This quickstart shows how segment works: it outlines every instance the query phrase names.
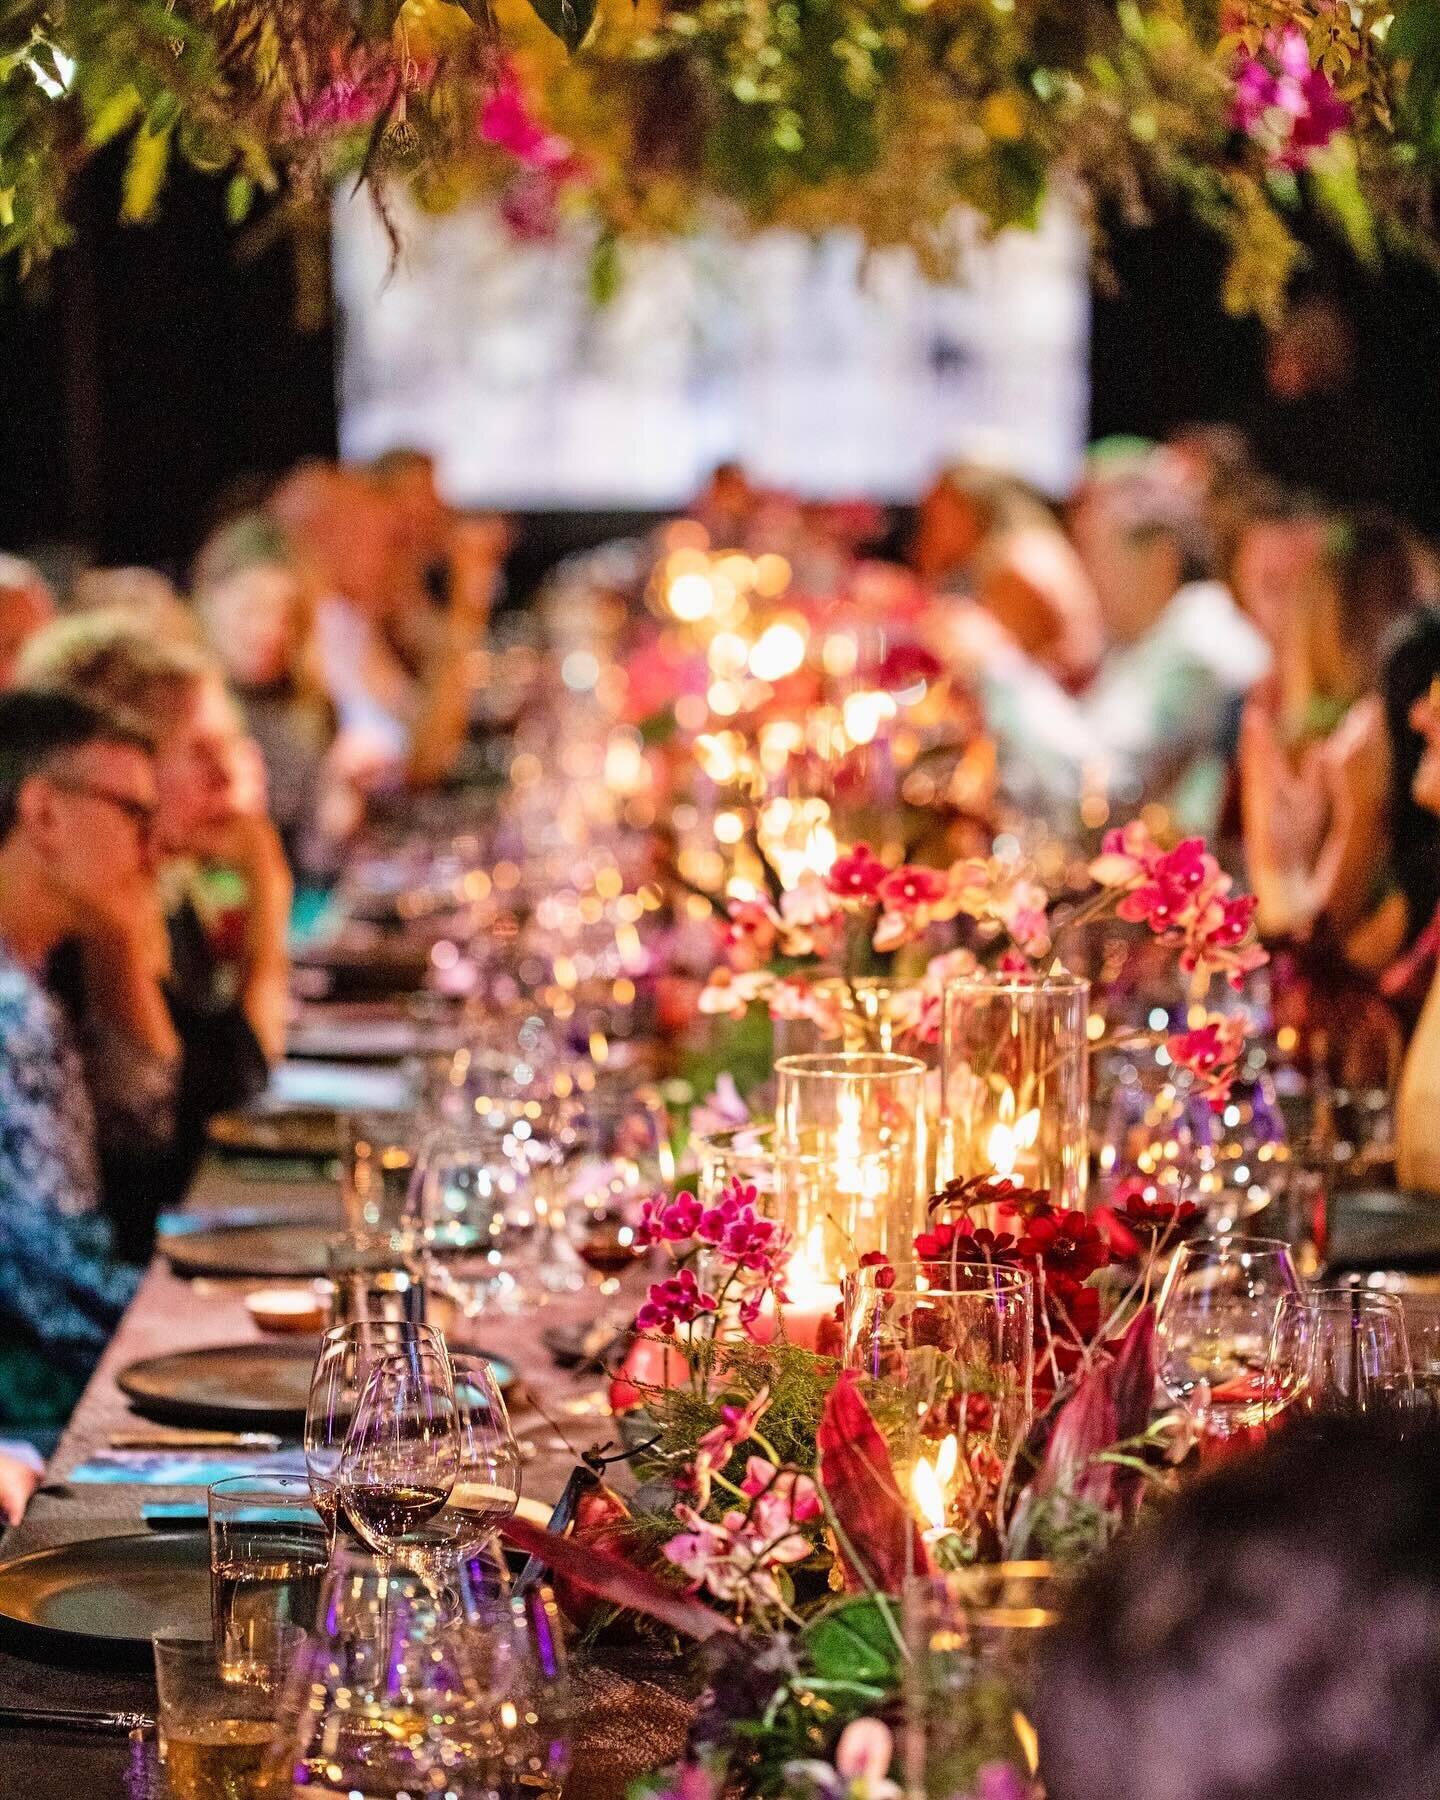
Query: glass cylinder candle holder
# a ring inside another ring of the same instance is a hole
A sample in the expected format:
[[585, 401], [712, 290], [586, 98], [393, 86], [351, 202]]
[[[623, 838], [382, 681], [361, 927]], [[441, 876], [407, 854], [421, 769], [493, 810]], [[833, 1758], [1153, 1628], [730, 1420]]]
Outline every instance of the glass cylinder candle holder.
[[947, 1263], [940, 1284], [927, 1266], [911, 1262], [860, 1269], [846, 1280], [844, 1302], [844, 1362], [874, 1386], [873, 1402], [915, 1512], [941, 1559], [954, 1540], [970, 1541], [992, 1520], [1000, 1475], [1031, 1421], [1034, 1355], [1034, 1290], [1030, 1273], [985, 1262]]
[[756, 1189], [760, 1206], [767, 1215], [774, 1215], [777, 1198], [777, 1180], [773, 1121], [756, 1120], [741, 1126], [693, 1136], [692, 1143], [698, 1164], [697, 1197], [705, 1208], [715, 1206], [735, 1178]]
[[775, 1135], [778, 1212], [816, 1276], [836, 1281], [870, 1251], [907, 1254], [919, 1225], [921, 1124], [926, 1067], [915, 1058], [862, 1052], [785, 1057], [778, 1060]]
[[944, 1795], [953, 1800], [1028, 1800], [1042, 1793], [1037, 1778], [1038, 1743], [1030, 1718], [1036, 1653], [1059, 1616], [1058, 1580], [1051, 1564], [1034, 1561], [982, 1565], [907, 1582], [901, 1610], [907, 1653], [904, 1663], [902, 1757], [906, 1793]]
[[1084, 1208], [1088, 1155], [1088, 981], [1064, 972], [1045, 975], [963, 977], [946, 986], [942, 1038], [941, 1140], [937, 1172], [940, 1182], [989, 1175], [1012, 1176], [1028, 1187], [1047, 1192], [1056, 1207]]

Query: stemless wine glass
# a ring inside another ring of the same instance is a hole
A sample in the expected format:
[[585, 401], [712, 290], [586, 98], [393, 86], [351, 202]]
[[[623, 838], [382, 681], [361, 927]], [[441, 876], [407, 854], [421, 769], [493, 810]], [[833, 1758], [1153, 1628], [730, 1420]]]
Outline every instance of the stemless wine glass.
[[404, 1221], [414, 1167], [417, 1129], [414, 1115], [406, 1110], [382, 1113], [354, 1113], [346, 1118], [345, 1160], [342, 1187], [342, 1207], [346, 1228], [357, 1231], [393, 1230]]
[[459, 1463], [459, 1438], [454, 1380], [445, 1349], [417, 1340], [373, 1363], [342, 1450], [338, 1476], [338, 1503], [348, 1525], [374, 1553], [405, 1563], [408, 1552], [424, 1555], [422, 1529], [445, 1505], [454, 1489]]
[[634, 1237], [643, 1203], [668, 1191], [675, 1177], [664, 1104], [652, 1090], [641, 1088], [627, 1094], [606, 1088], [571, 1098], [559, 1111], [558, 1145], [561, 1161], [559, 1173], [567, 1232], [577, 1255], [598, 1278], [602, 1294], [618, 1292], [620, 1275], [641, 1254]]
[[1268, 1418], [1287, 1411], [1296, 1414], [1363, 1413], [1389, 1407], [1413, 1387], [1412, 1364], [1402, 1303], [1397, 1295], [1348, 1288], [1319, 1290], [1285, 1297], [1279, 1304], [1271, 1337], [1265, 1384]]
[[1206, 1430], [1220, 1438], [1262, 1423], [1265, 1416], [1265, 1376], [1272, 1329], [1280, 1300], [1303, 1291], [1288, 1245], [1279, 1240], [1232, 1236], [1186, 1243], [1177, 1252], [1168, 1271], [1157, 1308], [1157, 1345], [1159, 1378], [1172, 1398], [1194, 1412]]
[[311, 1495], [329, 1533], [332, 1552], [341, 1523], [336, 1502], [342, 1452], [374, 1361], [419, 1342], [444, 1352], [444, 1340], [434, 1326], [396, 1321], [362, 1320], [332, 1328], [323, 1336], [308, 1395], [303, 1439]]

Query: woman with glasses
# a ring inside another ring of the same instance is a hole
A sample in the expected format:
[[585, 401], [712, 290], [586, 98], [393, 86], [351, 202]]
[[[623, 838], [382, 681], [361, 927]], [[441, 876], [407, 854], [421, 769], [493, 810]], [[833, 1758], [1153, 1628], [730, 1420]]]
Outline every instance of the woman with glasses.
[[[71, 955], [60, 979], [92, 1053], [86, 1059], [101, 1130], [105, 1198], [126, 1257], [143, 1262], [150, 1252], [157, 1214], [181, 1201], [201, 1157], [208, 1119], [250, 1099], [265, 1085], [269, 1062], [283, 1051], [288, 971], [285, 943], [291, 897], [289, 866], [265, 805], [264, 781], [215, 666], [195, 645], [162, 636], [122, 610], [65, 619], [31, 641], [21, 662], [21, 685], [67, 693], [112, 711], [135, 725], [154, 744], [155, 808], [137, 827], [147, 832], [158, 867], [164, 914], [152, 909], [119, 939], [91, 933]], [[172, 1062], [172, 1087], [165, 1116], [147, 1125], [127, 1103], [132, 1073], [113, 1048], [117, 1034]]]
[[138, 1284], [138, 1271], [115, 1262], [111, 1227], [100, 1210], [95, 1118], [77, 1044], [64, 1011], [46, 985], [47, 962], [60, 943], [104, 920], [143, 910], [155, 878], [147, 821], [157, 801], [153, 760], [143, 740], [86, 705], [63, 696], [14, 693], [0, 696], [0, 1423], [36, 1431], [63, 1422]]

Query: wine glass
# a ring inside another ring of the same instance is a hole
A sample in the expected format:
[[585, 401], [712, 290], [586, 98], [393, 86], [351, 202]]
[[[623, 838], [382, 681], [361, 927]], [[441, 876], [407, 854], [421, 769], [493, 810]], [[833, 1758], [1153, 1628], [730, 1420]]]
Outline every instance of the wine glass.
[[465, 1320], [473, 1319], [493, 1302], [514, 1302], [525, 1299], [527, 1265], [533, 1265], [544, 1211], [542, 1172], [552, 1155], [551, 1144], [525, 1117], [517, 1117], [498, 1128], [477, 1127], [431, 1133], [424, 1142], [415, 1190], [416, 1219], [433, 1285], [455, 1302]]
[[296, 1658], [279, 1710], [279, 1725], [264, 1764], [259, 1792], [337, 1797], [361, 1793], [371, 1800], [401, 1800], [420, 1795], [445, 1795], [450, 1800], [493, 1800], [490, 1705], [473, 1659], [471, 1637], [457, 1608], [442, 1601], [423, 1578], [405, 1569], [382, 1567], [365, 1554], [341, 1549], [332, 1564], [322, 1592], [316, 1633]]
[[338, 1479], [338, 1504], [349, 1527], [375, 1554], [404, 1563], [412, 1549], [423, 1560], [422, 1528], [446, 1505], [454, 1488], [459, 1466], [459, 1433], [453, 1375], [445, 1349], [417, 1340], [373, 1362], [342, 1450]]
[[642, 1088], [626, 1093], [608, 1087], [572, 1097], [559, 1110], [557, 1141], [560, 1163], [559, 1177], [566, 1230], [573, 1249], [597, 1278], [601, 1294], [612, 1295], [619, 1291], [619, 1277], [642, 1253], [635, 1239], [643, 1203], [667, 1192], [675, 1177], [664, 1106], [653, 1090]]
[[1354, 1288], [1319, 1290], [1283, 1298], [1278, 1308], [1270, 1342], [1265, 1385], [1269, 1419], [1287, 1409], [1298, 1414], [1364, 1413], [1388, 1406], [1413, 1387], [1412, 1361], [1400, 1296]]
[[570, 1764], [571, 1691], [565, 1655], [563, 1630], [552, 1594], [542, 1586], [515, 1593], [496, 1592], [490, 1566], [477, 1560], [461, 1565], [458, 1582], [460, 1606], [490, 1727], [489, 1778], [492, 1792], [506, 1800], [546, 1800], [561, 1793]]
[[444, 1340], [435, 1328], [426, 1324], [371, 1319], [335, 1326], [323, 1336], [308, 1395], [303, 1441], [312, 1499], [327, 1529], [333, 1554], [340, 1524], [337, 1495], [342, 1453], [374, 1362], [414, 1344], [425, 1344], [444, 1354]]
[[451, 1353], [449, 1359], [453, 1375], [458, 1439], [458, 1453], [453, 1487], [443, 1508], [412, 1528], [408, 1564], [451, 1575], [459, 1563], [481, 1553], [498, 1527], [514, 1513], [521, 1491], [521, 1459], [503, 1398], [490, 1365], [483, 1356]]
[[1265, 1375], [1272, 1329], [1280, 1301], [1304, 1291], [1287, 1245], [1280, 1241], [1236, 1235], [1187, 1243], [1178, 1250], [1168, 1270], [1158, 1303], [1156, 1328], [1159, 1378], [1171, 1397], [1195, 1413], [1207, 1431], [1221, 1438], [1262, 1423], [1265, 1416]]

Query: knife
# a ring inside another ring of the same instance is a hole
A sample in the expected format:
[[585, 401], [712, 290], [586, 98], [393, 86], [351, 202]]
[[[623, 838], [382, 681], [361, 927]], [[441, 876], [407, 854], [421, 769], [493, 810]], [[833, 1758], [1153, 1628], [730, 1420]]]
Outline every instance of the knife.
[[152, 1732], [155, 1727], [154, 1718], [142, 1712], [89, 1712], [77, 1710], [0, 1706], [0, 1726], [58, 1729], [120, 1735]]
[[282, 1446], [282, 1440], [277, 1434], [261, 1432], [196, 1431], [176, 1430], [168, 1432], [116, 1432], [109, 1435], [108, 1444], [112, 1450], [205, 1451], [220, 1449], [250, 1449], [260, 1451], [278, 1451]]

